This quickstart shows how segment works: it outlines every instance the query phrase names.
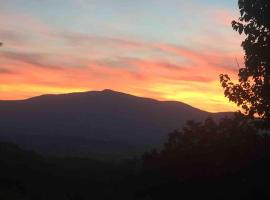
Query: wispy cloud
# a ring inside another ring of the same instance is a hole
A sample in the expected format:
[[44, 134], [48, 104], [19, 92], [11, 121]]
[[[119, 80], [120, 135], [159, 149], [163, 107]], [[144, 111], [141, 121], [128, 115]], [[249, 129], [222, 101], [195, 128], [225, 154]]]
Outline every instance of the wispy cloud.
[[4, 68], [0, 67], [0, 74], [13, 74], [14, 72], [6, 68]]
[[[156, 32], [151, 32], [151, 26], [158, 26], [154, 28], [161, 30], [158, 25], [150, 24], [131, 34], [123, 29], [118, 29], [114, 32], [97, 32], [83, 28], [76, 30], [50, 24], [40, 16], [12, 12], [8, 13], [2, 12], [0, 16], [0, 41], [4, 41], [4, 46], [0, 48], [0, 70], [0, 99], [20, 99], [44, 93], [60, 93], [74, 91], [94, 90], [108, 88], [138, 95], [165, 100], [179, 100], [210, 111], [221, 111], [234, 108], [227, 103], [218, 81], [218, 74], [223, 73], [235, 74], [237, 67], [234, 59], [241, 61], [242, 53], [233, 45], [237, 45], [237, 39], [230, 39], [226, 32], [222, 33], [212, 31], [211, 27], [205, 26], [198, 35], [192, 33], [192, 27], [187, 26], [191, 34], [184, 37], [182, 31], [174, 33], [174, 37], [180, 39], [175, 41], [170, 38], [170, 33], [177, 29], [167, 30], [168, 34], [167, 40], [157, 40], [155, 36]], [[208, 22], [223, 28], [233, 15], [225, 9], [210, 13], [207, 17], [212, 19]], [[153, 34], [153, 38], [141, 37], [146, 30]], [[124, 27], [121, 18], [119, 24], [112, 23], [109, 25]], [[177, 20], [161, 21], [168, 26]], [[155, 6], [163, 5], [164, 1], [159, 1]], [[182, 38], [191, 38], [188, 42]], [[193, 8], [188, 2], [188, 8]], [[161, 9], [163, 17], [165, 11]], [[148, 13], [143, 13], [141, 17]], [[128, 27], [133, 25], [128, 23]]]
[[45, 68], [52, 69], [61, 69], [62, 67], [52, 64], [48, 62], [48, 55], [38, 54], [24, 53], [20, 53], [4, 51], [2, 52], [0, 52], [0, 57], [11, 60], [12, 61], [21, 62], [29, 65], [30, 66]]

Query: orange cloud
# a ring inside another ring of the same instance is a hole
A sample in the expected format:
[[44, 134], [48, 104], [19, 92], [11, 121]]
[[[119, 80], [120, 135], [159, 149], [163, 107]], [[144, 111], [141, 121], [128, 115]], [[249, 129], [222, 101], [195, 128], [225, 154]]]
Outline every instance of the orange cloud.
[[[202, 109], [210, 111], [225, 111], [237, 109], [224, 97], [222, 89], [218, 81], [218, 77], [220, 73], [236, 74], [237, 69], [235, 58], [241, 57], [241, 52], [230, 53], [209, 48], [214, 41], [208, 40], [208, 46], [197, 50], [193, 45], [189, 48], [178, 45], [146, 42], [142, 40], [132, 40], [125, 38], [106, 37], [77, 33], [62, 32], [51, 28], [24, 15], [26, 22], [21, 30], [15, 30], [10, 19], [0, 21], [0, 26], [8, 28], [0, 28], [0, 35], [6, 44], [0, 49], [0, 99], [21, 99], [46, 93], [61, 93], [91, 90], [100, 90], [108, 88], [141, 96], [150, 97], [162, 100], [173, 100], [182, 101]], [[34, 33], [36, 38], [30, 39]]]
[[[127, 58], [118, 58], [118, 62], [110, 62], [90, 61], [87, 63], [77, 63], [86, 67], [64, 67], [60, 70], [56, 70], [51, 67], [40, 67], [39, 63], [34, 63], [24, 59], [20, 59], [16, 56], [8, 56], [3, 60], [7, 59], [6, 64], [10, 63], [16, 73], [0, 73], [0, 83], [1, 99], [19, 99], [41, 94], [46, 93], [62, 93], [75, 91], [98, 90], [108, 88], [147, 97], [151, 97], [163, 100], [174, 100], [183, 101], [197, 107], [210, 111], [220, 111], [231, 110], [235, 107], [228, 103], [227, 99], [223, 98], [223, 94], [218, 82], [218, 68], [200, 60], [193, 63], [200, 63], [204, 65], [192, 67], [184, 66], [158, 58], [154, 60]], [[49, 66], [52, 64], [44, 62], [43, 66]], [[193, 60], [193, 55], [188, 57]], [[194, 56], [197, 58], [201, 56]]]

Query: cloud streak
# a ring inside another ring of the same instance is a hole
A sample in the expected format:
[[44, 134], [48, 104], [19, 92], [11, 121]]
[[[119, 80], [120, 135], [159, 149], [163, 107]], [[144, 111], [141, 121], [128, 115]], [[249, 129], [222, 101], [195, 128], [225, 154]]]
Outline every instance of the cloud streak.
[[[75, 91], [98, 90], [108, 88], [142, 96], [156, 98], [162, 100], [174, 100], [183, 101], [199, 108], [210, 111], [223, 111], [236, 109], [223, 97], [223, 93], [218, 81], [218, 77], [220, 73], [234, 74], [237, 69], [235, 62], [236, 57], [241, 62], [242, 53], [231, 47], [233, 42], [225, 44], [223, 48], [217, 47], [217, 43], [222, 41], [222, 35], [209, 34], [202, 37], [194, 38], [194, 41], [201, 41], [205, 43], [194, 42], [190, 41], [190, 45], [153, 40], [119, 32], [106, 32], [98, 34], [80, 30], [68, 30], [53, 26], [49, 26], [40, 19], [30, 15], [8, 14], [2, 13], [0, 21], [0, 38], [5, 44], [0, 50], [0, 67], [0, 83], [0, 99], [21, 99], [45, 93], [62, 93]], [[217, 21], [213, 20], [222, 28], [227, 20], [226, 11], [212, 14], [220, 16]]]
[[14, 72], [8, 69], [0, 67], [0, 74], [13, 74]]
[[55, 65], [48, 62], [48, 56], [46, 55], [40, 54], [22, 53], [12, 52], [4, 51], [0, 53], [0, 57], [10, 60], [14, 62], [23, 63], [29, 65], [27, 66], [32, 66], [36, 67], [52, 69], [63, 69], [59, 66]]

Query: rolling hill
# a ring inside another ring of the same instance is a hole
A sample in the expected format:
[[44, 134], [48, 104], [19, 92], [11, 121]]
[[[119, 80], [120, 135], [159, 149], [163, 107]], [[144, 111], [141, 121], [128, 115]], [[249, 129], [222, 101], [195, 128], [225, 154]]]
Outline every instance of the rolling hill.
[[200, 121], [209, 116], [216, 117], [224, 116], [229, 113], [209, 113], [192, 107], [183, 103], [171, 101], [159, 101], [152, 99], [139, 97], [110, 90], [104, 90], [102, 91], [95, 91], [55, 95], [44, 95], [23, 100], [9, 101], [0, 101], [0, 139], [6, 141], [12, 141], [26, 148], [32, 149], [42, 153], [58, 155], [79, 155], [83, 156], [104, 155], [133, 155], [155, 146], [161, 145], [166, 139], [169, 132], [182, 126], [188, 120]]

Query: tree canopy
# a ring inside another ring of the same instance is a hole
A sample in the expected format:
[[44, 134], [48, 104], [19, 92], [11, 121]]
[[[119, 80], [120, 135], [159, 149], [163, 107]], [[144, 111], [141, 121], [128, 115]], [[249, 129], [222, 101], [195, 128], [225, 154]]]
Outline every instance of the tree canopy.
[[246, 37], [242, 44], [245, 54], [244, 59], [245, 63], [244, 67], [240, 68], [238, 73], [239, 83], [233, 83], [228, 75], [224, 74], [220, 74], [220, 80], [224, 89], [225, 96], [229, 98], [230, 101], [234, 102], [243, 109], [244, 113], [253, 118], [257, 117], [261, 119], [269, 125], [270, 119], [270, 45], [270, 0], [239, 0], [240, 17], [238, 21], [232, 21], [232, 27], [240, 34], [245, 34]]
[[171, 173], [175, 176], [182, 177], [205, 176], [214, 176], [238, 170], [252, 161], [259, 158], [268, 148], [270, 140], [269, 135], [259, 135], [252, 124], [250, 124], [248, 119], [243, 118], [243, 116], [236, 114], [235, 117], [225, 118], [217, 122], [210, 118], [206, 119], [204, 123], [199, 123], [191, 121], [187, 123], [185, 127], [181, 130], [176, 130], [169, 134], [169, 138], [163, 149], [159, 152], [155, 150], [144, 155], [144, 162], [145, 168], [155, 169], [167, 173]]

